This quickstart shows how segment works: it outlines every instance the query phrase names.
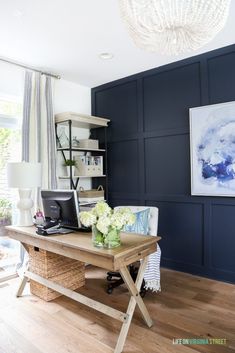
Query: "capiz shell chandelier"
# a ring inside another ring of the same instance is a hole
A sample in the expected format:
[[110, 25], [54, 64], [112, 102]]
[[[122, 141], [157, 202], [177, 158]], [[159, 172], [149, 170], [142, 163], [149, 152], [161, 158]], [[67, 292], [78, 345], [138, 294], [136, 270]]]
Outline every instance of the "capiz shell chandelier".
[[182, 53], [200, 48], [214, 38], [217, 33], [224, 27], [229, 11], [230, 0], [119, 0], [121, 15], [127, 26], [129, 32], [136, 45], [140, 48], [155, 52], [159, 52], [164, 54], [173, 55]]

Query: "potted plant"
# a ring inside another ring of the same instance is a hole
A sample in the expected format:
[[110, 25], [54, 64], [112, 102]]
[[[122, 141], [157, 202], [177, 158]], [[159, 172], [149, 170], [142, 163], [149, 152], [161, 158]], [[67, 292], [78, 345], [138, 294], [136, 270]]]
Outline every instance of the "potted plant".
[[99, 201], [96, 205], [91, 211], [85, 211], [80, 213], [80, 220], [83, 225], [87, 227], [92, 227], [92, 237], [93, 245], [97, 247], [112, 248], [119, 246], [121, 244], [120, 233], [123, 229], [125, 225], [131, 225], [135, 223], [136, 218], [134, 214], [128, 207], [117, 209], [111, 209], [107, 203], [103, 201]]
[[74, 176], [75, 172], [74, 174], [75, 170], [76, 162], [75, 160], [67, 159], [66, 159], [64, 164], [67, 168], [67, 175], [70, 176], [70, 171], [70, 167], [72, 167], [72, 173], [71, 175]]
[[5, 199], [0, 199], [0, 236], [4, 236], [6, 234], [5, 230], [5, 226], [11, 224], [11, 217], [12, 219], [11, 210], [11, 203], [9, 200]]

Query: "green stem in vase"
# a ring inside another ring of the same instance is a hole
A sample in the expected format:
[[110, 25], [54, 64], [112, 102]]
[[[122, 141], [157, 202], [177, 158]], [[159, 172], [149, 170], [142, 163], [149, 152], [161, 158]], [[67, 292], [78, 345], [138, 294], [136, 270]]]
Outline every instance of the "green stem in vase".
[[120, 239], [120, 231], [116, 230], [117, 229], [112, 229], [107, 235], [105, 238], [104, 246], [109, 248], [113, 248], [119, 246], [121, 242]]
[[105, 239], [104, 240], [104, 235], [100, 232], [98, 230], [95, 225], [94, 227], [93, 225], [92, 230], [92, 239], [94, 246], [99, 247], [103, 247]]

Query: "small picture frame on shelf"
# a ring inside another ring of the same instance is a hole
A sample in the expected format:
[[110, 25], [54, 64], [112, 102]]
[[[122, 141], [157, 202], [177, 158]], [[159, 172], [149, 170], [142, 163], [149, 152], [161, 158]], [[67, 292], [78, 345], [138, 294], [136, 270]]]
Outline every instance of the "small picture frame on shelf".
[[65, 126], [59, 126], [57, 130], [57, 136], [58, 138], [57, 143], [59, 148], [68, 148], [69, 146], [69, 139], [66, 132]]

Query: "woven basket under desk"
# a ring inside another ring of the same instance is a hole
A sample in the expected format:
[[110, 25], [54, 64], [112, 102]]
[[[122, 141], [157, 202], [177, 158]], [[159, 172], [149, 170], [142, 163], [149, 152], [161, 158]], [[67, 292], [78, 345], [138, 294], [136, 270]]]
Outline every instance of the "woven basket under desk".
[[[48, 279], [69, 289], [74, 290], [80, 287], [85, 285], [85, 264], [82, 262], [47, 251], [29, 246], [29, 267], [32, 272], [46, 279]], [[49, 301], [61, 296], [61, 294], [51, 289], [32, 280], [30, 280], [30, 287], [31, 293], [45, 300], [45, 301]]]

